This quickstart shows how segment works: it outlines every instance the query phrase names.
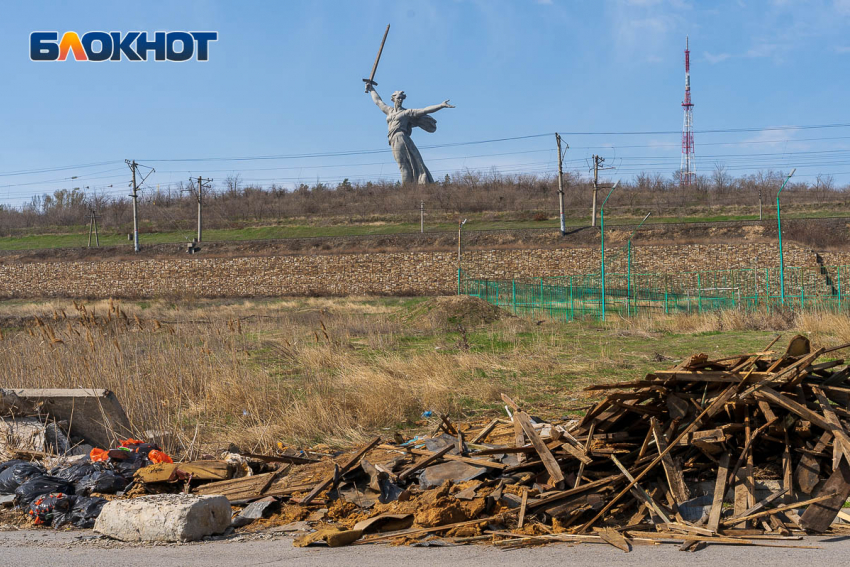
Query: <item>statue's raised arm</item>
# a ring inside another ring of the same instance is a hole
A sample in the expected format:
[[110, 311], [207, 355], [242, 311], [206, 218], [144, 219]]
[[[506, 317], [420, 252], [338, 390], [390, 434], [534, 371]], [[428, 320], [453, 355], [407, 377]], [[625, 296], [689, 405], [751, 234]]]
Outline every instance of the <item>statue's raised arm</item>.
[[375, 89], [368, 82], [366, 87], [370, 94], [373, 101], [379, 108], [384, 114], [389, 115], [393, 108], [385, 104]]
[[442, 109], [447, 108], [455, 108], [454, 105], [449, 104], [449, 100], [445, 100], [443, 103], [436, 105], [429, 106], [421, 109], [411, 109], [411, 112], [418, 116], [434, 113]]

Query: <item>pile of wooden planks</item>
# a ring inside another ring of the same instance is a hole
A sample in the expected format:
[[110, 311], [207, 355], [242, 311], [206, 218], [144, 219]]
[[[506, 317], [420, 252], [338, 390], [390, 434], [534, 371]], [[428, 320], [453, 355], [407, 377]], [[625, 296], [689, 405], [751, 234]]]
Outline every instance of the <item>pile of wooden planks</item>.
[[[716, 359], [700, 354], [632, 382], [594, 385], [587, 390], [608, 393], [579, 420], [551, 423], [535, 417], [530, 409], [503, 395], [507, 417], [475, 425], [453, 422], [444, 415], [430, 437], [384, 444], [377, 438], [358, 449], [317, 463], [289, 464], [281, 472], [203, 485], [196, 489], [201, 494], [223, 493], [243, 503], [269, 496], [309, 509], [311, 517], [340, 499], [357, 504], [346, 513], [362, 526], [386, 525], [379, 520], [390, 514], [395, 526], [409, 518], [406, 528], [388, 532], [351, 533], [345, 515], [336, 514], [335, 520], [347, 535], [324, 540], [361, 544], [395, 540], [409, 543], [438, 538], [456, 544], [489, 541], [506, 549], [559, 542], [608, 544], [626, 551], [639, 544], [677, 543], [690, 552], [708, 544], [796, 546], [788, 542], [808, 534], [847, 533], [850, 517], [841, 510], [850, 493], [850, 367], [833, 355], [844, 347], [812, 349], [807, 338], [794, 337], [784, 352], [764, 351]], [[319, 520], [327, 530], [326, 516]]]

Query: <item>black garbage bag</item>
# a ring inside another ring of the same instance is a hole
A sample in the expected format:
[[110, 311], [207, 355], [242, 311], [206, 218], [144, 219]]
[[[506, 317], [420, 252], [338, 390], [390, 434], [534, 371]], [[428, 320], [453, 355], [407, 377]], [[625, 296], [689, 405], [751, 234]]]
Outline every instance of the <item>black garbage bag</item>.
[[127, 478], [131, 478], [138, 469], [151, 464], [151, 462], [137, 454], [133, 453], [127, 453], [128, 457], [120, 461], [115, 461], [110, 459], [110, 463], [114, 471], [121, 476]]
[[28, 507], [28, 514], [36, 525], [50, 525], [56, 514], [68, 514], [76, 500], [74, 496], [61, 493], [53, 493], [39, 496], [32, 501]]
[[[47, 473], [44, 468], [38, 465], [21, 461], [9, 461], [14, 464], [5, 467], [0, 474], [0, 494], [13, 494], [19, 486], [31, 478], [39, 476], [43, 476]], [[3, 464], [9, 465], [9, 462]]]
[[84, 461], [73, 464], [69, 466], [59, 467], [55, 467], [49, 471], [49, 475], [66, 480], [72, 483], [77, 483], [86, 476], [106, 468], [103, 463], [93, 463], [89, 461]]
[[85, 476], [75, 484], [75, 495], [87, 496], [93, 493], [114, 494], [124, 489], [129, 482], [127, 478], [111, 470], [103, 470], [99, 471], [95, 471]]
[[39, 497], [53, 493], [61, 493], [71, 495], [75, 492], [74, 485], [63, 479], [49, 476], [38, 476], [31, 478], [22, 484], [15, 490], [16, 500], [19, 505], [23, 506], [27, 506]]
[[53, 526], [57, 528], [69, 523], [80, 528], [92, 528], [103, 507], [107, 502], [107, 500], [99, 497], [76, 496], [73, 504], [69, 510], [54, 514], [53, 519]]
[[19, 459], [14, 459], [12, 460], [11, 460], [0, 463], [0, 473], [1, 473], [8, 468], [14, 465], [25, 463], [27, 462]]

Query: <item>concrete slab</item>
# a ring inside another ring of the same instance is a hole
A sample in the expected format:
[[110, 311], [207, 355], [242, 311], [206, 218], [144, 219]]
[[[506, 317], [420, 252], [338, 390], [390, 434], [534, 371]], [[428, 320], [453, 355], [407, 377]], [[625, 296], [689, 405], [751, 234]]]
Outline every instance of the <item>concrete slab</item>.
[[129, 437], [131, 433], [129, 421], [120, 403], [111, 391], [104, 389], [11, 389], [10, 391], [20, 399], [53, 418], [59, 421], [63, 420], [68, 422], [71, 436], [80, 436], [96, 447], [108, 448], [114, 445], [116, 439]]
[[161, 494], [126, 500], [114, 500], [107, 503], [96, 520], [94, 531], [112, 538], [124, 541], [153, 542], [183, 542], [200, 540], [207, 536], [224, 532], [231, 524], [231, 507], [229, 502], [224, 496], [201, 496], [181, 494]]

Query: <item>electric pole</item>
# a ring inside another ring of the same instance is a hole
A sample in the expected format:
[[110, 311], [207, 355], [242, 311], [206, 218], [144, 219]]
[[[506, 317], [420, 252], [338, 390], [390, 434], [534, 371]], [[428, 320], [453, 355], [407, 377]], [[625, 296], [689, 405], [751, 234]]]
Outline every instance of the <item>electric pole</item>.
[[[140, 250], [139, 242], [138, 219], [138, 205], [137, 201], [138, 197], [137, 171], [139, 166], [134, 160], [124, 160], [130, 168], [132, 173], [132, 193], [130, 196], [133, 200], [133, 230], [134, 252], [138, 253]], [[151, 170], [142, 180], [143, 184], [149, 175], [155, 171], [152, 167]]]
[[604, 162], [604, 158], [597, 155], [593, 155], [594, 169], [593, 190], [592, 205], [592, 219], [591, 226], [596, 226], [597, 208], [598, 180], [598, 173], [600, 165]]
[[138, 222], [137, 197], [138, 199], [136, 177], [137, 164], [134, 160], [129, 163], [132, 174], [132, 193], [131, 197], [133, 200], [133, 232], [134, 252], [137, 253], [140, 251], [139, 243]]
[[90, 227], [88, 239], [88, 247], [90, 248], [92, 244], [92, 233], [94, 233], [96, 245], [96, 247], [99, 247], [99, 239], [97, 221], [98, 216], [93, 208], [90, 211]]
[[214, 180], [210, 178], [204, 179], [200, 176], [195, 180], [194, 178], [190, 178], [190, 187], [189, 191], [191, 191], [191, 184], [197, 181], [197, 191], [196, 195], [198, 207], [197, 220], [197, 242], [201, 242], [202, 238], [202, 218], [203, 196], [204, 189], [210, 189], [210, 183]]
[[[558, 182], [559, 204], [559, 209], [560, 229], [562, 236], [566, 236], [565, 223], [565, 209], [564, 200], [563, 177], [562, 161], [563, 155], [561, 148], [561, 136], [557, 133], [555, 133], [558, 153]], [[568, 143], [565, 149], [569, 149]], [[595, 202], [595, 194], [594, 196], [594, 204]]]

